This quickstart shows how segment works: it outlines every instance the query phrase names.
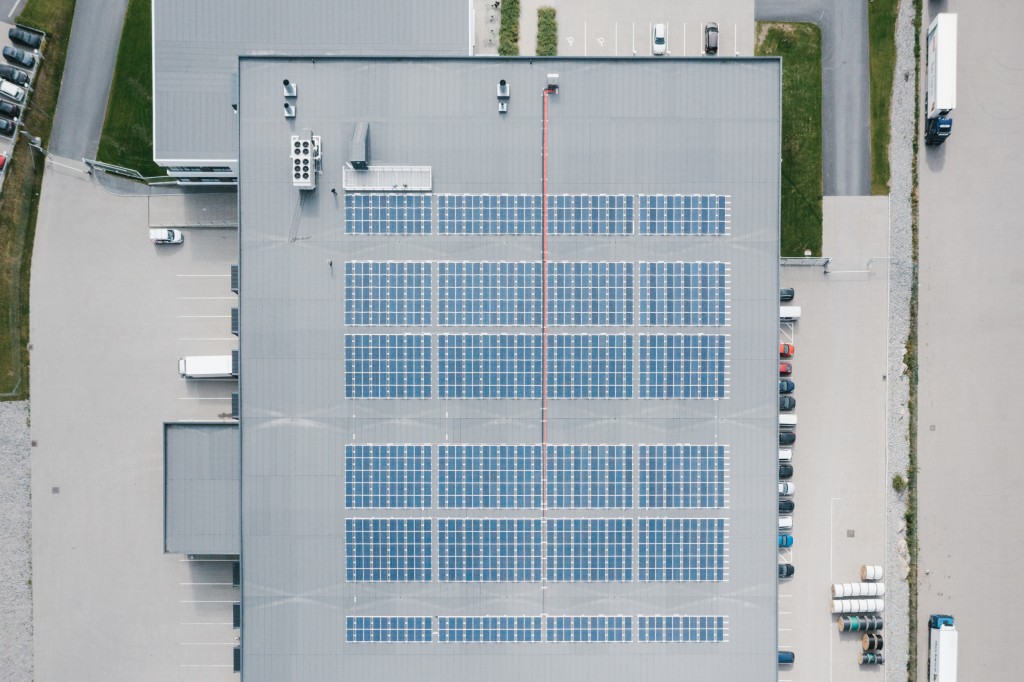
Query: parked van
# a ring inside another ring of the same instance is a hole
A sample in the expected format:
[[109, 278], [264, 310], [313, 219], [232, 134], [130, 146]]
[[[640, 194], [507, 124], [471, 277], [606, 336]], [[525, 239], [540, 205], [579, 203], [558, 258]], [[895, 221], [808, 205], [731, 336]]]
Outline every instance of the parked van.
[[795, 322], [799, 320], [801, 315], [801, 308], [798, 306], [780, 306], [780, 321], [787, 322]]
[[779, 462], [790, 462], [792, 459], [792, 449], [779, 449]]
[[783, 429], [795, 429], [797, 426], [797, 415], [789, 413], [779, 414], [779, 427]]
[[26, 94], [24, 89], [6, 80], [0, 80], [0, 94], [20, 103], [24, 102]]

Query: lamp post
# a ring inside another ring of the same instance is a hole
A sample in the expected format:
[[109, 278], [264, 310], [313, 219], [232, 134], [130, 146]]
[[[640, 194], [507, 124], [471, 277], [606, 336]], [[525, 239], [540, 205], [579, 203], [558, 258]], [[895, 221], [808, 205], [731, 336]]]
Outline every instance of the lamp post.
[[[33, 136], [27, 130], [20, 130], [20, 134], [28, 138], [30, 147], [46, 156], [46, 152], [41, 145], [41, 138], [37, 136]], [[36, 170], [35, 158], [35, 154], [30, 154], [33, 166], [33, 170]]]

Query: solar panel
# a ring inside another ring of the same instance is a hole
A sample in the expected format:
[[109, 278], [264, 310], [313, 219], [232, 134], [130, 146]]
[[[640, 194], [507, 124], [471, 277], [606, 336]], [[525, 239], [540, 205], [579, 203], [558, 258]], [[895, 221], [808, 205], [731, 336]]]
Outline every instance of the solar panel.
[[648, 195], [640, 194], [639, 199], [639, 230], [641, 234], [674, 235], [688, 234], [719, 235], [728, 233], [729, 206], [728, 197], [720, 195]]
[[440, 581], [481, 582], [539, 581], [541, 576], [541, 519], [443, 518], [438, 520], [438, 576]]
[[429, 335], [411, 334], [345, 334], [345, 378], [347, 398], [429, 398], [431, 394], [431, 340]]
[[727, 324], [726, 291], [726, 264], [715, 262], [640, 262], [640, 324], [675, 326], [686, 325], [719, 326]]
[[431, 213], [432, 197], [428, 194], [419, 194], [397, 193], [393, 194], [375, 193], [345, 193], [345, 233], [350, 234], [373, 234], [377, 235], [398, 234], [425, 234], [431, 231]]
[[385, 582], [431, 581], [431, 519], [348, 518], [345, 522], [346, 564], [346, 580], [350, 582], [364, 581]]
[[541, 262], [440, 262], [438, 266], [438, 320], [441, 325], [501, 325], [541, 325]]
[[547, 360], [548, 370], [548, 398], [630, 398], [633, 394], [633, 337], [629, 335], [589, 334], [562, 334], [548, 336]]
[[347, 616], [346, 621], [346, 641], [352, 643], [424, 642], [432, 642], [432, 618], [428, 616]]
[[522, 445], [440, 445], [438, 449], [438, 506], [444, 508], [538, 509], [541, 504], [541, 447]]
[[613, 581], [632, 581], [632, 555], [633, 521], [629, 519], [562, 518], [547, 520], [547, 580], [565, 582]]
[[539, 194], [502, 195], [492, 194], [438, 194], [438, 231], [443, 234], [483, 234], [487, 235], [512, 234], [540, 234], [542, 222], [542, 200]]
[[725, 488], [726, 466], [725, 447], [720, 445], [642, 445], [638, 447], [640, 452], [639, 491], [639, 504], [643, 508], [725, 508]]
[[709, 399], [724, 398], [726, 394], [726, 363], [727, 337], [723, 335], [641, 334], [640, 339], [640, 398], [658, 398]]
[[547, 498], [549, 507], [562, 509], [607, 508], [630, 508], [633, 504], [632, 490], [633, 474], [632, 446], [624, 445], [560, 445], [548, 447], [548, 457]]
[[724, 616], [654, 615], [639, 615], [638, 619], [639, 623], [639, 642], [674, 642], [678, 643], [699, 642], [724, 642], [728, 622]]
[[634, 264], [629, 262], [556, 262], [548, 264], [548, 323], [556, 325], [633, 325], [633, 292]]
[[431, 323], [431, 264], [427, 262], [361, 262], [347, 261], [345, 265], [345, 325], [422, 325]]
[[640, 518], [639, 523], [640, 529], [639, 552], [639, 581], [723, 581], [725, 577], [725, 520], [720, 518]]
[[345, 453], [346, 508], [429, 508], [431, 504], [431, 447], [426, 445], [347, 445]]
[[550, 234], [633, 234], [634, 195], [589, 195], [585, 194], [573, 195], [548, 195], [548, 230]]
[[540, 397], [541, 371], [541, 336], [533, 334], [442, 334], [438, 340], [438, 389], [440, 398], [509, 398], [516, 399]]
[[628, 616], [605, 616], [601, 615], [593, 616], [581, 615], [577, 616], [547, 616], [547, 642], [632, 642], [632, 618]]
[[438, 641], [443, 643], [454, 642], [504, 643], [511, 642], [541, 642], [541, 616], [485, 616], [451, 617], [441, 616], [439, 620]]

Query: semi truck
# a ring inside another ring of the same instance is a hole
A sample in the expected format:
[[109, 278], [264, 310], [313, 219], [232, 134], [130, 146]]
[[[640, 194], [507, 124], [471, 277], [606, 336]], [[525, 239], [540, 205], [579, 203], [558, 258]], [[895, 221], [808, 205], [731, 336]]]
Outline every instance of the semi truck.
[[958, 634], [955, 626], [953, 617], [948, 615], [931, 615], [929, 621], [929, 659], [928, 682], [956, 682], [957, 676], [957, 640]]
[[227, 379], [236, 376], [232, 355], [220, 355], [216, 356], [190, 356], [180, 357], [178, 363], [179, 372], [182, 377], [188, 379]]
[[929, 27], [927, 39], [926, 95], [925, 100], [926, 114], [925, 137], [926, 145], [934, 146], [942, 144], [951, 134], [953, 121], [950, 115], [956, 105], [956, 65], [957, 15], [953, 13], [939, 13]]

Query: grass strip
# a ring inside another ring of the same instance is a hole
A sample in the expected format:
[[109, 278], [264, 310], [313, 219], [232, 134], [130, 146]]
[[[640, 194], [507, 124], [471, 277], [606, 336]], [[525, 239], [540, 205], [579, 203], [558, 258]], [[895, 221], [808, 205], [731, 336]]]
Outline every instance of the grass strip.
[[823, 182], [822, 139], [822, 82], [821, 31], [816, 25], [809, 23], [758, 22], [755, 53], [759, 56], [781, 56], [783, 60], [782, 85], [781, 256], [803, 256], [807, 250], [814, 256], [821, 256], [822, 240], [822, 204]]
[[557, 56], [558, 48], [558, 30], [556, 10], [551, 7], [539, 7], [538, 12], [537, 56], [545, 56], [550, 57]]
[[499, 45], [498, 54], [504, 56], [519, 56], [519, 35], [520, 5], [519, 0], [502, 0], [500, 5], [501, 15], [499, 34]]
[[875, 195], [888, 195], [890, 174], [889, 160], [890, 122], [891, 99], [896, 58], [895, 33], [899, 0], [873, 0], [868, 6], [869, 36], [870, 103], [871, 165], [871, 192]]

